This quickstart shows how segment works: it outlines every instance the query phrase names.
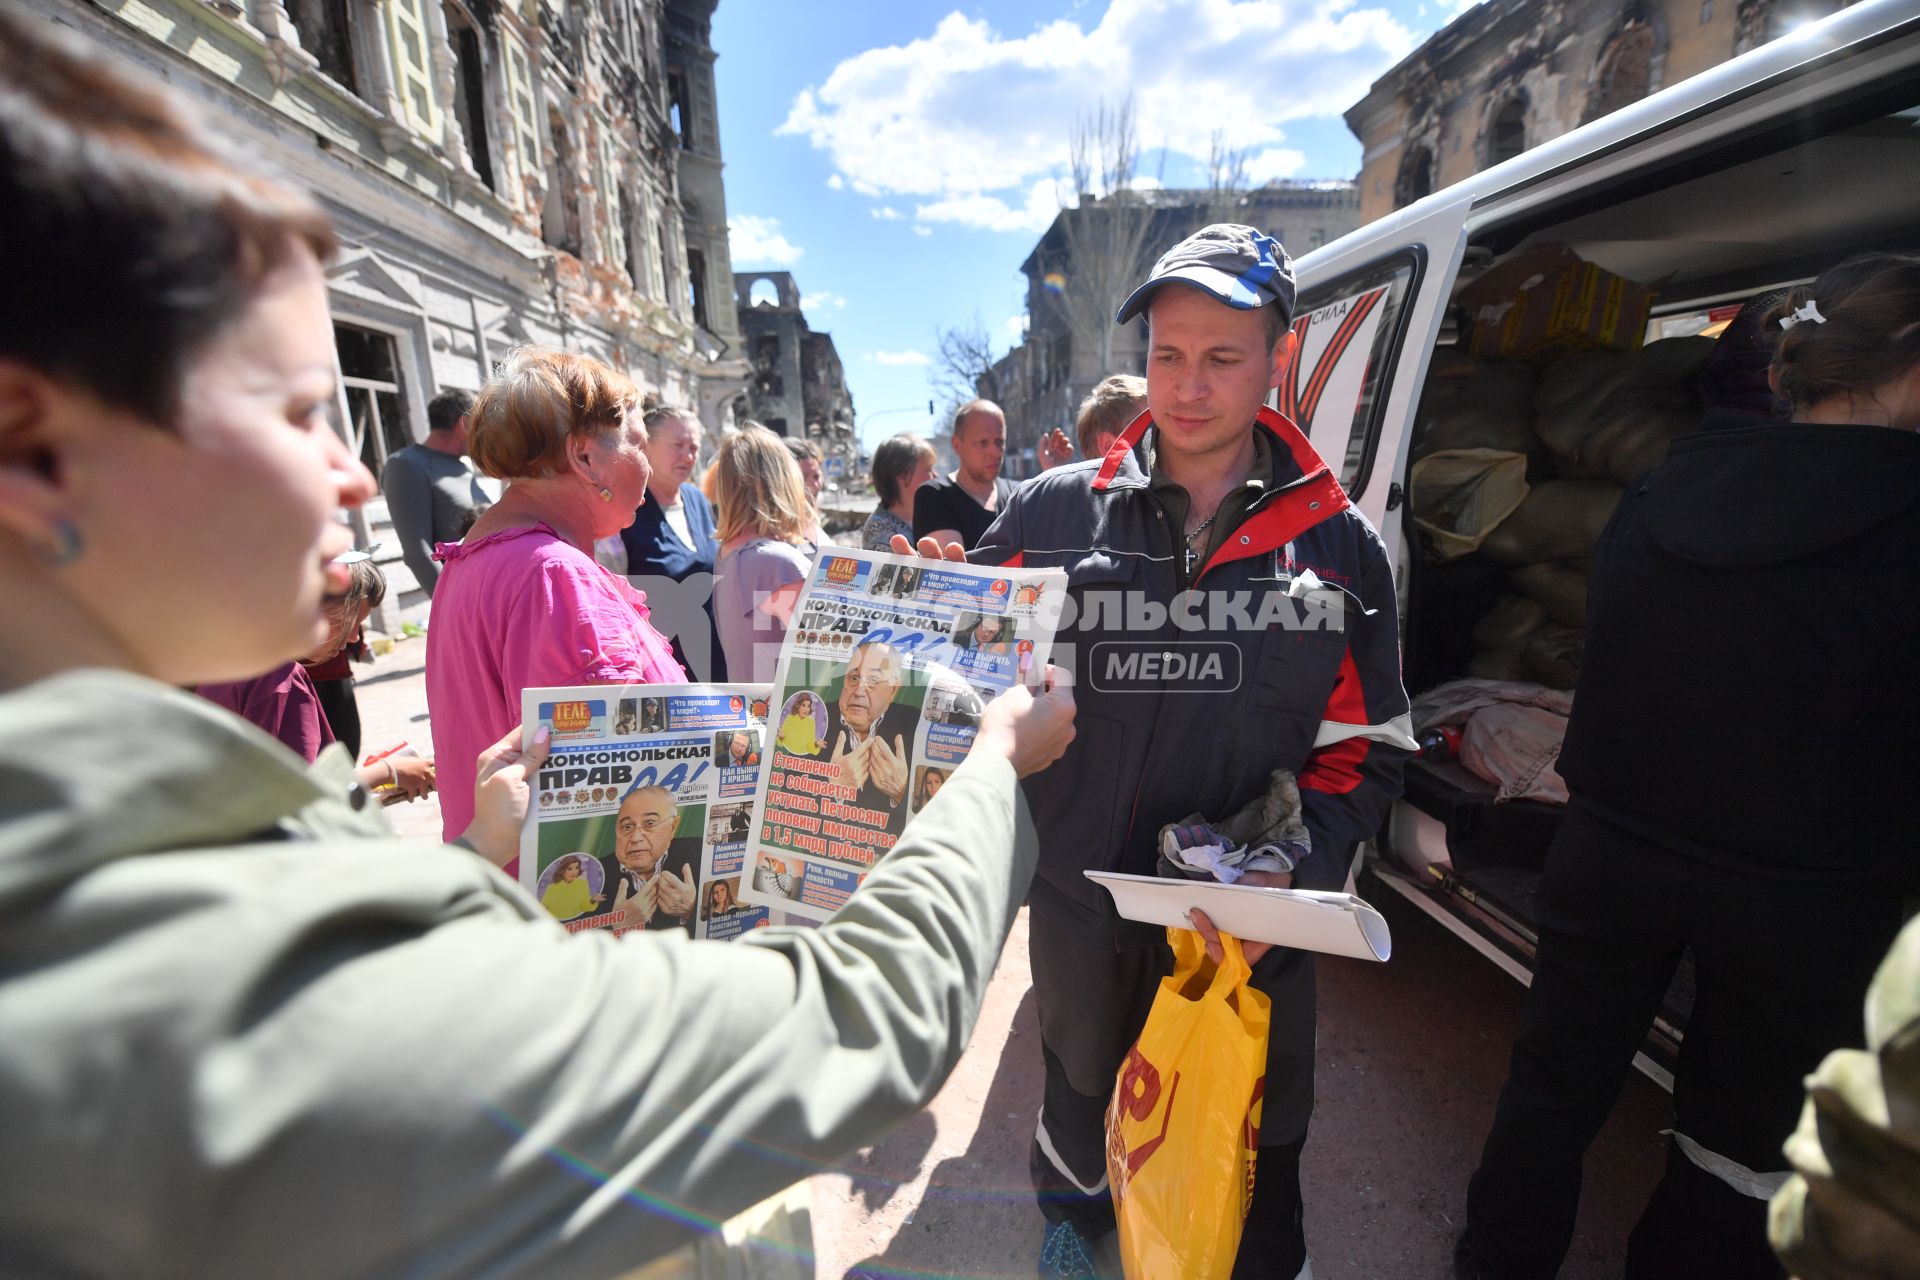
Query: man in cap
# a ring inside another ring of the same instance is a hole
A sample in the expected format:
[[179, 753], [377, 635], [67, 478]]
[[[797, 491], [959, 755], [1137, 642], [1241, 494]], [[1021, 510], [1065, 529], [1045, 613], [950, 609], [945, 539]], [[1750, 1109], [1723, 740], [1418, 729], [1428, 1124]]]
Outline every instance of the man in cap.
[[[1292, 872], [1249, 872], [1248, 882], [1339, 890], [1361, 842], [1376, 833], [1394, 796], [1412, 740], [1400, 674], [1394, 585], [1384, 544], [1298, 428], [1263, 404], [1293, 357], [1294, 277], [1283, 247], [1247, 225], [1209, 225], [1166, 253], [1116, 317], [1149, 319], [1148, 410], [1121, 438], [1129, 448], [1047, 472], [1013, 494], [971, 558], [980, 562], [1066, 568], [1079, 619], [1060, 650], [1077, 659], [1076, 692], [1084, 731], [1059, 763], [1026, 785], [1041, 844], [1041, 867], [1030, 893], [1030, 946], [1047, 1082], [1030, 1164], [1047, 1227], [1040, 1274], [1089, 1277], [1115, 1223], [1106, 1181], [1103, 1113], [1119, 1068], [1172, 961], [1163, 930], [1118, 919], [1104, 891], [1080, 874], [1087, 868], [1153, 875], [1160, 829], [1196, 814], [1221, 820], [1264, 795], [1274, 769], [1295, 773], [1313, 849]], [[1298, 1165], [1313, 1101], [1314, 963], [1307, 953], [1247, 944], [1255, 985], [1273, 1000], [1255, 1185], [1235, 1276], [1308, 1276]], [[1187, 678], [1168, 678], [1171, 662], [1139, 663], [1139, 653], [1192, 656]]]

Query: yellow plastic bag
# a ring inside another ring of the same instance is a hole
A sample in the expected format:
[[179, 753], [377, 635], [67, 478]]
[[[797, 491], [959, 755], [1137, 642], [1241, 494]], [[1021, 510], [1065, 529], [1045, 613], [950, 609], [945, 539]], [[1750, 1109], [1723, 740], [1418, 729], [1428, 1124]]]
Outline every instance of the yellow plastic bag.
[[1201, 937], [1191, 930], [1168, 929], [1176, 968], [1161, 984], [1144, 1027], [1120, 1071], [1106, 1121], [1107, 1165], [1126, 1275], [1137, 1279], [1227, 1280], [1232, 1271], [1253, 1184], [1270, 1014], [1269, 997], [1248, 985], [1250, 971], [1237, 940], [1222, 934], [1225, 956], [1217, 968], [1207, 958]]

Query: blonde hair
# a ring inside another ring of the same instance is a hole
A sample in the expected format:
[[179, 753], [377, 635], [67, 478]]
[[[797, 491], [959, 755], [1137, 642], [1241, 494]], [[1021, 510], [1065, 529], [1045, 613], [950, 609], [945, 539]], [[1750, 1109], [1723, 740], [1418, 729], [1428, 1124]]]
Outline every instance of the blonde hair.
[[781, 437], [762, 427], [748, 427], [731, 434], [720, 443], [714, 465], [715, 501], [719, 509], [717, 539], [724, 544], [746, 533], [798, 545], [804, 544], [812, 512], [799, 468]]
[[628, 410], [641, 400], [636, 386], [624, 375], [593, 357], [525, 345], [509, 352], [489, 381], [480, 389], [469, 415], [469, 453], [476, 467], [488, 477], [509, 480], [554, 474], [565, 468], [569, 442], [582, 437], [599, 437], [624, 425]]
[[1143, 378], [1131, 375], [1117, 374], [1108, 377], [1095, 386], [1078, 407], [1075, 430], [1082, 457], [1094, 457], [1097, 438], [1103, 434], [1120, 435], [1143, 408], [1148, 386]]

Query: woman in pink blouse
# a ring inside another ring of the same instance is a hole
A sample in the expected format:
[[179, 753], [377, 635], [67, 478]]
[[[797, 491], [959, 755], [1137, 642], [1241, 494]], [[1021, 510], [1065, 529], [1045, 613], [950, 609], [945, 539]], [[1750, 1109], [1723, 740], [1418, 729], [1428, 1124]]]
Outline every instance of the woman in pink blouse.
[[435, 555], [445, 566], [435, 591], [428, 637], [426, 681], [446, 838], [462, 833], [471, 818], [474, 764], [479, 753], [521, 722], [521, 691], [527, 687], [625, 683], [672, 683], [686, 679], [665, 638], [651, 626], [644, 595], [595, 562], [593, 542], [621, 532], [646, 497], [650, 474], [636, 388], [619, 372], [589, 357], [527, 346], [514, 350], [476, 399], [469, 416], [471, 458], [482, 473], [508, 482], [502, 499], [481, 516], [461, 543], [440, 544]]

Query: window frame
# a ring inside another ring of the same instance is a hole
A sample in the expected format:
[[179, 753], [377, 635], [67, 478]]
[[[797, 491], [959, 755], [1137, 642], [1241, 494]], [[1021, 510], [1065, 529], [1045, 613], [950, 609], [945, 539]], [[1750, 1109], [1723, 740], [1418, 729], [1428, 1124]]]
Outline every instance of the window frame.
[[516, 172], [523, 186], [528, 179], [544, 183], [546, 171], [541, 133], [540, 95], [531, 52], [518, 37], [503, 27], [497, 28], [505, 92], [504, 103]]
[[[383, 6], [389, 46], [389, 61], [395, 95], [406, 125], [428, 140], [437, 143], [444, 139], [444, 114], [436, 93], [433, 60], [433, 36], [425, 8], [430, 0], [385, 0]], [[415, 41], [419, 56], [417, 64], [407, 56], [409, 35]]]
[[[1361, 405], [1348, 428], [1344, 450], [1336, 457], [1321, 455], [1356, 505], [1367, 491], [1377, 458], [1384, 420], [1405, 348], [1406, 338], [1428, 267], [1428, 254], [1424, 245], [1410, 243], [1316, 284], [1298, 298], [1295, 310], [1295, 328], [1314, 311], [1386, 284], [1389, 310], [1378, 327], [1362, 379]], [[1295, 400], [1299, 353], [1287, 370], [1286, 381], [1274, 394], [1280, 411], [1292, 419], [1288, 407]], [[1314, 423], [1294, 421], [1311, 438]], [[1351, 459], [1353, 470], [1351, 480], [1345, 474]]]

